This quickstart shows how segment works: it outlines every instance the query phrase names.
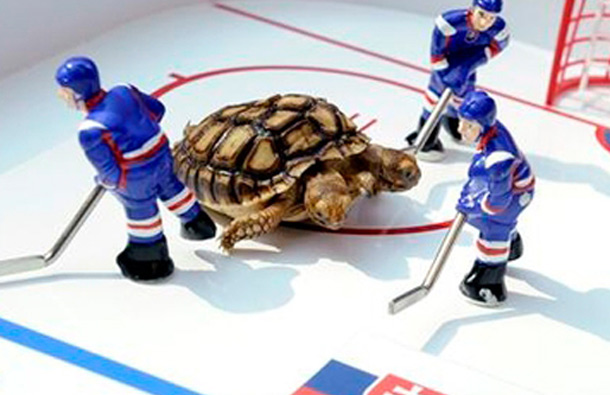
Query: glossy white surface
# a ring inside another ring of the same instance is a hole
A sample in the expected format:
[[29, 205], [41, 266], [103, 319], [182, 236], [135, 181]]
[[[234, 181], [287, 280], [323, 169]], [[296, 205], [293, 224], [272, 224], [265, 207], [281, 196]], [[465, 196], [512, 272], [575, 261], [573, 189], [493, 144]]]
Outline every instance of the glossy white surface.
[[[610, 267], [607, 263], [607, 225], [610, 221], [610, 154], [596, 142], [594, 126], [497, 96], [500, 119], [508, 126], [537, 173], [537, 194], [518, 227], [525, 242], [525, 255], [509, 269], [509, 301], [504, 309], [485, 310], [462, 301], [457, 285], [475, 258], [475, 230], [466, 228], [431, 296], [394, 318], [386, 313], [388, 300], [422, 281], [444, 232], [376, 237], [333, 235], [285, 229], [254, 242], [242, 243], [231, 257], [220, 252], [216, 241], [193, 243], [179, 239], [176, 219], [161, 211], [177, 271], [169, 282], [154, 286], [135, 284], [121, 278], [113, 259], [125, 243], [123, 209], [107, 196], [62, 258], [46, 271], [0, 279], [1, 317], [207, 395], [289, 395], [343, 348], [347, 340], [366, 334], [382, 337], [497, 378], [544, 394], [605, 393], [610, 386], [607, 368], [610, 362]], [[399, 12], [341, 4], [313, 3], [230, 3], [234, 7], [352, 45], [351, 50], [206, 5], [183, 8], [146, 18], [109, 32], [69, 52], [92, 55], [98, 62], [105, 85], [128, 81], [149, 92], [173, 81], [169, 72], [187, 76], [201, 72], [246, 66], [271, 65], [314, 66], [360, 73], [424, 89], [428, 75], [388, 60], [355, 51], [355, 47], [427, 67], [428, 40], [433, 19]], [[48, 249], [92, 186], [93, 171], [82, 155], [75, 133], [80, 116], [67, 110], [54, 95], [54, 68], [68, 53], [61, 54], [0, 82], [0, 134], [10, 130], [0, 149], [0, 258], [39, 253]], [[367, 131], [377, 142], [399, 147], [419, 116], [422, 96], [412, 91], [370, 79], [318, 71], [271, 70], [229, 73], [191, 82], [161, 97], [169, 110], [163, 124], [173, 142], [180, 138], [183, 125], [229, 103], [246, 101], [279, 92], [303, 92], [328, 97], [361, 125], [377, 120]], [[421, 184], [409, 193], [361, 201], [349, 218], [350, 227], [401, 227], [450, 220], [472, 152], [448, 142], [448, 161], [438, 164], [424, 164]], [[0, 392], [10, 394], [60, 393], [64, 394], [139, 393], [122, 385], [0, 339]], [[537, 103], [543, 102], [551, 54], [514, 41], [506, 52], [481, 71], [481, 85]]]

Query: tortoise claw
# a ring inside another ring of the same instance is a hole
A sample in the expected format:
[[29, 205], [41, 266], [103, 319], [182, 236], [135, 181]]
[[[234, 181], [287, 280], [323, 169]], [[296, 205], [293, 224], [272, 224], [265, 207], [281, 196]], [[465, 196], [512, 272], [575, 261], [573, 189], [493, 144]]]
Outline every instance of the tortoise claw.
[[236, 242], [233, 238], [225, 234], [224, 234], [219, 238], [221, 250], [226, 253], [229, 254], [231, 253], [234, 246]]

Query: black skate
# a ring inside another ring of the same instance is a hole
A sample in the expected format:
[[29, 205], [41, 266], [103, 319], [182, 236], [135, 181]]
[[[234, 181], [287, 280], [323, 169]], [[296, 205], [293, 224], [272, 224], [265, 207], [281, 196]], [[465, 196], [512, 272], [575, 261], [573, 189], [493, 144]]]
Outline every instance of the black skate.
[[459, 118], [455, 117], [451, 117], [444, 115], [441, 120], [441, 124], [455, 142], [461, 144], [469, 144], [464, 140], [462, 139], [462, 135], [459, 131]]
[[516, 234], [513, 238], [510, 244], [510, 250], [508, 260], [509, 261], [517, 260], [518, 259], [522, 256], [523, 252], [523, 245], [522, 240], [519, 233], [516, 233]]
[[136, 243], [128, 243], [127, 247], [118, 255], [116, 260], [124, 276], [135, 281], [146, 281], [159, 280], [168, 277], [173, 273], [174, 265], [169, 255], [166, 240], [164, 236], [162, 239], [152, 244]]
[[202, 209], [198, 215], [192, 220], [188, 222], [182, 224], [181, 231], [181, 236], [186, 239], [191, 240], [204, 240], [209, 239], [214, 237], [216, 233], [216, 227], [214, 222]]
[[[424, 161], [433, 162], [441, 161], [445, 156], [444, 148], [438, 136], [439, 134], [440, 126], [438, 123], [434, 128], [428, 139], [417, 156], [420, 159]], [[418, 135], [425, 122], [424, 118], [420, 118], [418, 129], [408, 135], [405, 139], [411, 148], [414, 148]]]
[[506, 270], [506, 264], [490, 265], [483, 264], [476, 261], [472, 269], [465, 277], [461, 283], [459, 288], [463, 295], [467, 297], [469, 301], [475, 304], [487, 307], [495, 307], [501, 304], [506, 300], [507, 294], [504, 278]]

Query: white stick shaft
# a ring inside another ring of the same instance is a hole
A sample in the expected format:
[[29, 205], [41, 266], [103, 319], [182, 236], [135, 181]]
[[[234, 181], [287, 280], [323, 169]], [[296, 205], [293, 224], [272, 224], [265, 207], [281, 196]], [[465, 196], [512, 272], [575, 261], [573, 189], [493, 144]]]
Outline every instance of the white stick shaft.
[[94, 189], [90, 193], [86, 199], [54, 245], [44, 256], [49, 265], [54, 262], [64, 251], [72, 240], [103, 196], [105, 191], [105, 188], [97, 184]]
[[414, 144], [415, 148], [413, 154], [416, 156], [426, 143], [435, 127], [438, 123], [442, 115], [447, 107], [452, 96], [452, 92], [450, 88], [446, 88], [443, 92], [439, 100], [428, 118], [424, 124], [421, 130], [418, 134], [417, 138]]
[[102, 186], [97, 185], [91, 192], [78, 211], [59, 238], [48, 252], [43, 255], [36, 255], [11, 259], [0, 261], [0, 276], [41, 269], [50, 265], [62, 254], [91, 213], [97, 205], [104, 194], [105, 190]]
[[432, 265], [427, 274], [422, 285], [430, 290], [437, 280], [449, 256], [451, 251], [457, 240], [466, 220], [466, 216], [460, 212], [458, 212], [454, 219], [450, 228], [444, 238], [440, 247], [437, 252]]

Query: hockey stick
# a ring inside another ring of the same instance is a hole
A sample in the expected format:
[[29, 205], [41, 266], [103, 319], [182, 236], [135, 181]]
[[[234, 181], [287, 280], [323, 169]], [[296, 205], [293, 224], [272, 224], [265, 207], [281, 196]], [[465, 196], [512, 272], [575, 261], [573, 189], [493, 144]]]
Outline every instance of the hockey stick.
[[[462, 228], [465, 221], [465, 216], [459, 212], [455, 218], [439, 249], [423, 283], [419, 286], [393, 299], [389, 304], [389, 313], [395, 314], [424, 298], [429, 292], [436, 281]], [[409, 146], [403, 150], [408, 150], [412, 149], [415, 156], [423, 147], [447, 106], [453, 92], [447, 87], [443, 92], [438, 102], [419, 133], [413, 148]]]
[[422, 284], [395, 298], [389, 304], [389, 310], [390, 314], [395, 314], [423, 299], [428, 294], [438, 278], [461, 231], [466, 220], [466, 216], [462, 213], [458, 212], [453, 221], [452, 225], [445, 236], [441, 245], [437, 252], [432, 264]]
[[98, 184], [91, 192], [69, 224], [50, 250], [43, 255], [36, 255], [16, 258], [0, 261], [0, 276], [41, 269], [49, 266], [56, 261], [66, 248], [85, 221], [97, 205], [104, 194], [105, 188]]
[[419, 153], [430, 136], [433, 130], [439, 121], [443, 113], [448, 105], [452, 95], [452, 92], [450, 88], [445, 88], [439, 100], [419, 133], [413, 146], [403, 148], [402, 151], [412, 151], [414, 156], [415, 156]]

